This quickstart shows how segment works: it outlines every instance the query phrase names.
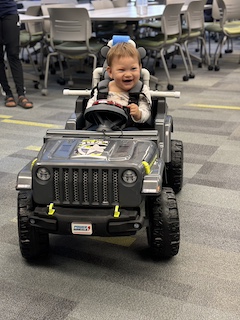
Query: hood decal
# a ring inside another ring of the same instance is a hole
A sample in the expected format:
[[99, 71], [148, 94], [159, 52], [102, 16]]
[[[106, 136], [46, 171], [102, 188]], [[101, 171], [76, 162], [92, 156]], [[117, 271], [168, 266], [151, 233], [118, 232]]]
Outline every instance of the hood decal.
[[97, 157], [101, 157], [106, 148], [109, 144], [109, 142], [110, 141], [98, 139], [100, 140], [94, 139], [85, 139], [80, 142], [75, 150], [74, 155], [74, 157], [86, 157], [92, 156]]

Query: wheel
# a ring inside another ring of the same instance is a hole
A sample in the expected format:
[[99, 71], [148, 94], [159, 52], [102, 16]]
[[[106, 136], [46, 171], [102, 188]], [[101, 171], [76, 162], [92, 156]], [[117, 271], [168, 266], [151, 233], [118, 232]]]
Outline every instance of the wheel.
[[57, 83], [61, 85], [65, 85], [66, 84], [66, 80], [60, 77], [59, 79], [58, 77]]
[[170, 163], [166, 163], [165, 167], [164, 180], [163, 178], [164, 183], [163, 183], [165, 187], [170, 187], [175, 191], [173, 192], [177, 193], [182, 189], [183, 177], [183, 145], [182, 141], [178, 140], [172, 140], [171, 143], [171, 161]]
[[176, 69], [177, 67], [177, 65], [173, 63], [171, 66], [172, 69]]
[[208, 68], [209, 71], [212, 71], [213, 70], [213, 66], [211, 65], [209, 65]]
[[194, 79], [195, 78], [195, 74], [194, 73], [190, 73], [189, 76], [190, 79]]
[[32, 227], [29, 223], [29, 218], [34, 209], [31, 191], [20, 191], [18, 194], [18, 224], [19, 244], [21, 253], [23, 257], [27, 260], [31, 260], [39, 258], [47, 258], [49, 251], [49, 234], [40, 230], [36, 227]]
[[183, 81], [188, 81], [189, 79], [190, 78], [186, 75], [183, 76]]
[[36, 81], [34, 81], [34, 88], [37, 89], [41, 89], [41, 83]]
[[198, 64], [198, 68], [202, 68], [202, 63], [200, 61]]
[[219, 71], [220, 69], [220, 67], [219, 66], [215, 66], [214, 70], [215, 68], [215, 71]]
[[48, 92], [48, 90], [46, 89], [42, 89], [41, 92], [43, 96], [47, 96]]
[[149, 197], [146, 201], [146, 212], [149, 222], [147, 229], [147, 233], [148, 243], [152, 252], [155, 257], [160, 258], [170, 258], [177, 254], [179, 250], [180, 238], [179, 218], [177, 204], [175, 194], [171, 188], [163, 188], [160, 196], [154, 197]]
[[172, 90], [174, 89], [174, 86], [170, 84], [167, 85], [167, 90], [171, 91]]
[[109, 102], [106, 100], [98, 100], [90, 107], [85, 110], [84, 116], [87, 121], [93, 124], [98, 126], [97, 130], [100, 131], [111, 131], [115, 129], [116, 128], [121, 128], [121, 126], [127, 123], [128, 117], [127, 113], [126, 113], [124, 108], [118, 104], [114, 104], [113, 102]]
[[74, 82], [70, 80], [68, 82], [69, 87], [73, 87], [74, 86]]

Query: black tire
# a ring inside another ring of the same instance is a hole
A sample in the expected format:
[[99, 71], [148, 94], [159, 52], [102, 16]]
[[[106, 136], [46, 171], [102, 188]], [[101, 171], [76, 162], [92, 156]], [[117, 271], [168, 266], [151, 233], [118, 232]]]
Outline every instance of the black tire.
[[49, 253], [49, 237], [48, 233], [42, 231], [36, 228], [31, 226], [28, 221], [30, 215], [34, 209], [32, 197], [32, 191], [20, 191], [18, 194], [18, 224], [19, 244], [21, 253], [23, 257], [27, 260], [32, 260], [40, 258], [46, 258]]
[[149, 220], [149, 226], [147, 227], [147, 231], [148, 243], [154, 257], [159, 258], [170, 258], [176, 255], [179, 251], [180, 237], [179, 218], [177, 204], [175, 194], [171, 188], [163, 188], [161, 195], [157, 197], [148, 197], [146, 204], [146, 213]]
[[169, 187], [171, 187], [176, 194], [182, 189], [183, 179], [183, 145], [182, 141], [178, 140], [172, 140], [171, 143], [171, 161], [170, 163], [166, 163], [165, 167], [164, 182], [164, 186]]

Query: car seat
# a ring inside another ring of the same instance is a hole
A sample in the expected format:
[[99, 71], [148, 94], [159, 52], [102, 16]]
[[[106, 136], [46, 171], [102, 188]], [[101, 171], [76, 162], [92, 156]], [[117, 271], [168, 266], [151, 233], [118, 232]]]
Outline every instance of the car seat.
[[[156, 129], [156, 118], [162, 119], [157, 123], [161, 124], [164, 117], [169, 117], [169, 123], [173, 123], [170, 119], [171, 117], [167, 115], [167, 105], [165, 100], [166, 96], [169, 97], [179, 97], [181, 93], [177, 92], [164, 92], [156, 91], [151, 90], [152, 105], [151, 110], [151, 116], [146, 123], [141, 123], [136, 125], [137, 129], [144, 130]], [[67, 95], [79, 95], [76, 101], [75, 108], [75, 113], [72, 114], [67, 121], [65, 129], [78, 130], [82, 130], [87, 129], [91, 124], [84, 119], [84, 114], [89, 98], [91, 94], [92, 90], [69, 90], [65, 89], [63, 93]], [[104, 60], [102, 67], [98, 67], [93, 71], [92, 84], [92, 88], [96, 87], [96, 86], [101, 80], [105, 79], [109, 76], [106, 71], [106, 58], [109, 48], [119, 42], [130, 42], [136, 47], [135, 41], [131, 40], [129, 36], [116, 35], [109, 41], [107, 45], [102, 47], [100, 52]], [[157, 82], [156, 78], [151, 76], [148, 70], [142, 67], [141, 74], [141, 81], [150, 88], [150, 82], [153, 80], [156, 84]], [[144, 59], [146, 55], [146, 51], [143, 47], [139, 47], [138, 50], [142, 59]]]

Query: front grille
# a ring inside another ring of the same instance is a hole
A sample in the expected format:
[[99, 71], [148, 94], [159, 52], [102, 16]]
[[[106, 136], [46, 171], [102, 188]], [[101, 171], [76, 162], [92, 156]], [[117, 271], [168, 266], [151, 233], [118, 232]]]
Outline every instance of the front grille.
[[54, 203], [58, 204], [75, 205], [115, 205], [119, 203], [118, 175], [119, 175], [118, 169], [85, 169], [53, 168], [53, 182], [54, 196], [55, 198]]

